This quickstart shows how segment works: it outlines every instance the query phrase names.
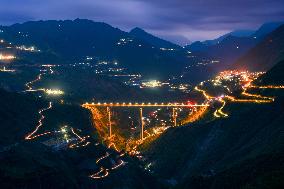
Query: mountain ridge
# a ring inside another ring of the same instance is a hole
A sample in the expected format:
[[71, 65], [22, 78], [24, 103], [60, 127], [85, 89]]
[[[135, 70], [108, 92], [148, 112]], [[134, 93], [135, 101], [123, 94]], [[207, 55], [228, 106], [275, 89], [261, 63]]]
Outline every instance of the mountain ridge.
[[142, 40], [143, 40], [154, 46], [158, 47], [159, 48], [173, 48], [171, 49], [181, 48], [180, 46], [173, 43], [160, 38], [153, 35], [138, 27], [134, 27], [129, 33], [130, 35]]
[[232, 68], [237, 69], [256, 71], [267, 71], [273, 67], [276, 63], [284, 59], [284, 24], [278, 28], [267, 36], [266, 36], [264, 40], [262, 41], [257, 45], [251, 49], [243, 56], [238, 59], [232, 66]]

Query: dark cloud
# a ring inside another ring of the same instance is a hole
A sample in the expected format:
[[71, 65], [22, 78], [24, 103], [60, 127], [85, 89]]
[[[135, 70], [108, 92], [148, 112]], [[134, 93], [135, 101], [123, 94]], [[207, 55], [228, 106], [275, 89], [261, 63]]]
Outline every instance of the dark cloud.
[[284, 0], [76, 0], [47, 0], [43, 1], [33, 0], [0, 0], [0, 24], [10, 24], [29, 20], [50, 19], [65, 19], [86, 18], [98, 21], [103, 21], [120, 28], [128, 30], [136, 26], [142, 27], [148, 31], [161, 36], [171, 36], [186, 37], [192, 40], [213, 38], [223, 33], [236, 29], [254, 29], [264, 22], [279, 21], [284, 20]]

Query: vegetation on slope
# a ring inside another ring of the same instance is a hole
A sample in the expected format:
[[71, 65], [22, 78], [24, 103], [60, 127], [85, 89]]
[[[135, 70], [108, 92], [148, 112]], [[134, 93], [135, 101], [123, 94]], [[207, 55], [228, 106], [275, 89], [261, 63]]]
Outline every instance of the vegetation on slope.
[[[268, 183], [283, 179], [284, 174], [281, 166], [276, 166], [283, 160], [284, 148], [283, 140], [284, 138], [282, 124], [284, 120], [283, 99], [279, 99], [273, 104], [267, 104], [263, 105], [253, 104], [249, 105], [245, 104], [232, 104], [226, 107], [226, 112], [230, 112], [230, 117], [203, 124], [195, 124], [179, 128], [170, 129], [162, 136], [152, 144], [145, 154], [148, 159], [153, 165], [152, 170], [159, 176], [172, 183], [174, 180], [179, 183], [178, 188], [244, 188], [248, 186], [252, 188], [258, 188], [258, 186], [264, 186]], [[221, 180], [221, 178], [228, 178], [229, 180]], [[253, 183], [258, 182], [256, 186]], [[275, 183], [281, 185], [280, 182]]]

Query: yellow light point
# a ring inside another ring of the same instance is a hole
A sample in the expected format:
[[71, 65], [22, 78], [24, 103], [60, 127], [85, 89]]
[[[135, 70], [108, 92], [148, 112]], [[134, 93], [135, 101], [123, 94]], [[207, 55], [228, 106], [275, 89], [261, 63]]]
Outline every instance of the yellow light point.
[[217, 114], [218, 112], [218, 110], [215, 110], [213, 116], [214, 114], [214, 117], [219, 118], [222, 117]]
[[15, 72], [17, 70], [11, 69], [7, 69], [4, 65], [3, 69], [0, 69], [0, 72]]
[[70, 145], [69, 148], [75, 148], [84, 147], [90, 144], [90, 142], [86, 142], [86, 139], [89, 138], [90, 138], [90, 136], [86, 136], [82, 137], [77, 133], [75, 131], [72, 127], [71, 130], [71, 132], [76, 136], [79, 141], [76, 143]]
[[270, 103], [274, 101], [272, 100], [263, 100], [249, 99], [237, 99], [234, 97], [230, 96], [226, 96], [226, 98], [227, 98], [233, 102], [237, 102], [252, 103]]
[[[92, 175], [90, 175], [91, 178], [96, 179], [101, 179], [107, 177], [109, 174], [108, 169], [106, 169], [102, 167], [100, 171]], [[102, 174], [104, 171], [104, 174], [100, 176], [101, 172]]]
[[61, 90], [55, 89], [45, 89], [45, 93], [49, 95], [62, 95], [65, 93]]
[[119, 161], [121, 162], [110, 169], [113, 170], [114, 170], [124, 165], [126, 163], [122, 160]]
[[197, 85], [195, 88], [195, 90], [202, 93], [203, 95], [207, 100], [215, 98], [215, 97], [208, 95], [205, 90], [203, 90], [199, 88], [198, 87]]
[[110, 156], [110, 155], [107, 151], [105, 155], [101, 157], [96, 160], [96, 163], [98, 163], [102, 160]]
[[226, 101], [225, 101], [221, 98], [219, 101], [223, 103], [221, 107], [219, 108], [217, 112], [220, 114], [225, 117], [226, 117], [230, 116], [222, 111], [226, 104]]
[[11, 55], [6, 55], [0, 54], [0, 60], [11, 60], [17, 58], [15, 56]]
[[61, 132], [64, 133], [68, 132], [67, 131], [64, 127], [62, 129], [61, 127]]
[[162, 86], [162, 83], [160, 81], [154, 80], [150, 80], [152, 81], [144, 82], [143, 81], [142, 86], [145, 87], [153, 88]]
[[282, 85], [278, 86], [269, 85], [267, 86], [251, 86], [251, 88], [255, 88], [266, 89], [284, 89], [284, 86], [280, 86]]

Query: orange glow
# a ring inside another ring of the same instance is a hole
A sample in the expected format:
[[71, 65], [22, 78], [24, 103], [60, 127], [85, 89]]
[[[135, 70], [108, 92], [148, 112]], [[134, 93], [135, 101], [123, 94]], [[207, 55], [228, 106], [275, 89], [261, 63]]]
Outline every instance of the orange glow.
[[50, 132], [43, 133], [41, 134], [35, 135], [43, 124], [44, 123], [42, 123], [45, 118], [46, 117], [42, 114], [46, 111], [52, 108], [52, 102], [49, 102], [49, 103], [48, 107], [44, 108], [40, 110], [39, 110], [38, 114], [41, 116], [35, 129], [33, 130], [35, 131], [33, 131], [25, 137], [26, 140], [30, 140], [36, 138], [40, 136], [46, 135], [52, 133]]
[[16, 58], [15, 56], [11, 55], [6, 55], [0, 54], [0, 60], [12, 60]]

